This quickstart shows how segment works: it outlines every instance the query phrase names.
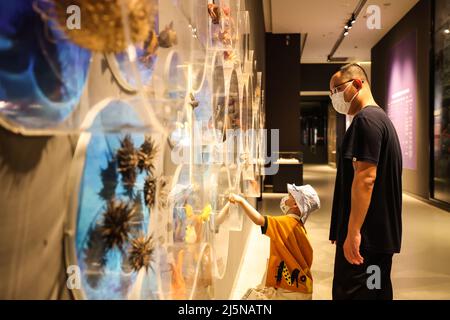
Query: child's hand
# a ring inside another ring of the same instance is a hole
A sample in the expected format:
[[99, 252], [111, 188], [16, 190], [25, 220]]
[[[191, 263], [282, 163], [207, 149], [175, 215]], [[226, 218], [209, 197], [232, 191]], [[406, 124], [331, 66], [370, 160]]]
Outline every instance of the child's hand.
[[230, 203], [234, 204], [238, 204], [242, 203], [244, 199], [240, 196], [236, 194], [231, 193], [229, 196], [229, 199]]

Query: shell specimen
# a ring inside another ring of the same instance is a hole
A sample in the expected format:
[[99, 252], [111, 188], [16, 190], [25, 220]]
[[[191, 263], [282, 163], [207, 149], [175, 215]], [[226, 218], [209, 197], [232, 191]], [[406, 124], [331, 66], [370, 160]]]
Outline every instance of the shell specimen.
[[151, 236], [147, 237], [142, 236], [132, 240], [130, 249], [129, 250], [129, 255], [128, 259], [130, 264], [134, 271], [138, 272], [141, 268], [145, 267], [146, 271], [148, 271], [148, 268], [151, 267], [152, 257], [153, 251], [154, 253], [154, 248], [153, 241]]
[[[58, 28], [63, 31], [70, 40], [81, 47], [98, 52], [116, 53], [125, 51], [128, 45], [125, 36], [125, 31], [124, 24], [122, 20], [122, 1], [125, 9], [128, 14], [129, 29], [132, 43], [137, 43], [146, 40], [154, 25], [156, 10], [155, 6], [151, 1], [145, 0], [131, 0], [127, 1], [119, 0], [41, 0], [45, 5], [45, 11], [40, 13], [47, 19], [55, 21]], [[68, 20], [68, 8], [73, 5], [78, 6], [81, 24], [81, 28], [69, 28], [67, 24]]]
[[174, 29], [173, 28], [173, 22], [172, 22], [167, 26], [166, 26], [164, 30], [160, 33], [158, 38], [159, 46], [163, 48], [169, 48], [175, 45], [177, 45], [178, 41], [177, 39], [177, 35]]
[[194, 110], [196, 108], [199, 106], [199, 101], [197, 100], [196, 99], [194, 95], [192, 94], [194, 93], [190, 93], [190, 104]]
[[147, 176], [144, 183], [143, 194], [144, 192], [144, 201], [148, 208], [149, 207], [153, 207], [155, 203], [156, 191], [156, 179], [151, 176]]
[[232, 37], [229, 31], [227, 30], [223, 30], [225, 31], [220, 32], [218, 36], [218, 38], [222, 43], [223, 45], [228, 47], [232, 45]]
[[235, 60], [237, 56], [236, 55], [233, 51], [225, 51], [224, 54], [224, 58], [226, 61], [230, 61]]
[[117, 152], [116, 157], [118, 165], [118, 171], [121, 173], [123, 185], [131, 189], [133, 187], [136, 181], [136, 169], [139, 162], [139, 158], [138, 153], [135, 149], [130, 135], [126, 135], [120, 143], [121, 145]]
[[213, 24], [219, 24], [221, 15], [219, 6], [213, 3], [209, 3], [211, 4], [208, 4], [208, 13], [211, 19]]
[[129, 240], [129, 235], [132, 228], [132, 223], [134, 222], [136, 214], [136, 209], [134, 204], [119, 201], [112, 199], [107, 204], [106, 210], [103, 214], [103, 222], [100, 231], [107, 249], [111, 249], [115, 247], [122, 249], [124, 244]]
[[144, 170], [148, 173], [152, 174], [154, 169], [154, 165], [153, 163], [155, 159], [157, 151], [158, 151], [154, 141], [152, 140], [150, 136], [146, 136], [144, 142], [140, 147], [137, 153], [138, 157], [138, 169], [139, 167], [141, 174]]

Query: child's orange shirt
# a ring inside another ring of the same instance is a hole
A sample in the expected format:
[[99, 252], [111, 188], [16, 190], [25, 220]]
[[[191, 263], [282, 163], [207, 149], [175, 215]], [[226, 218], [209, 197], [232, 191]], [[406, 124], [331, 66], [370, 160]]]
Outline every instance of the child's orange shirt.
[[302, 223], [295, 215], [290, 214], [281, 216], [265, 216], [265, 224], [262, 228], [262, 233], [270, 238], [270, 256], [268, 266], [266, 282], [266, 287], [282, 288], [286, 290], [305, 293], [312, 293], [313, 283], [311, 272], [311, 268], [313, 256], [313, 249], [308, 239], [306, 231]]

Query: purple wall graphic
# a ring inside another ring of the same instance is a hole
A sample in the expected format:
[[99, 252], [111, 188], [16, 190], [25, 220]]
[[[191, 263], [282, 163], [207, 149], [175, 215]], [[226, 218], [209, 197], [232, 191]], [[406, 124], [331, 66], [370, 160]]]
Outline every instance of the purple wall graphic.
[[417, 35], [415, 31], [405, 36], [404, 38], [391, 48], [389, 56], [389, 61], [388, 65], [389, 75], [387, 86], [387, 113], [396, 128], [400, 142], [403, 156], [403, 167], [407, 169], [416, 170], [417, 166], [416, 131], [417, 87]]

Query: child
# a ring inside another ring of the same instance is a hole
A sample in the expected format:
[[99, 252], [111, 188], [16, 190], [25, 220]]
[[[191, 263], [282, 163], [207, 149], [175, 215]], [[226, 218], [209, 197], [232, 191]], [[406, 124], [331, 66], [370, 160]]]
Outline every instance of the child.
[[255, 224], [260, 225], [263, 233], [270, 238], [270, 253], [265, 286], [257, 289], [250, 289], [242, 299], [257, 300], [271, 299], [278, 300], [282, 299], [295, 300], [310, 300], [312, 296], [313, 283], [311, 271], [313, 251], [308, 239], [304, 225], [310, 213], [320, 208], [320, 200], [315, 190], [309, 185], [299, 187], [294, 184], [287, 184], [288, 196], [281, 198], [280, 207], [284, 215], [280, 216], [263, 216], [257, 211], [242, 197], [234, 194], [230, 195], [229, 202], [238, 204]]

